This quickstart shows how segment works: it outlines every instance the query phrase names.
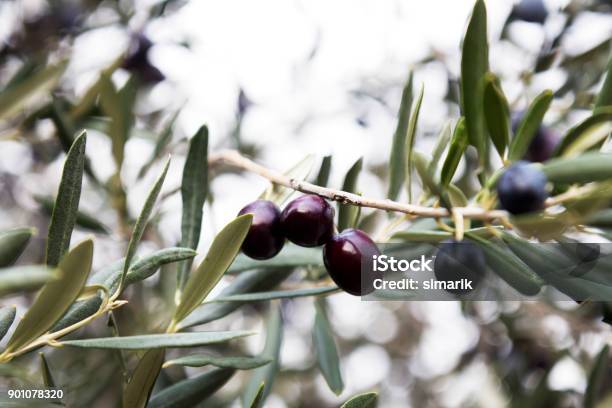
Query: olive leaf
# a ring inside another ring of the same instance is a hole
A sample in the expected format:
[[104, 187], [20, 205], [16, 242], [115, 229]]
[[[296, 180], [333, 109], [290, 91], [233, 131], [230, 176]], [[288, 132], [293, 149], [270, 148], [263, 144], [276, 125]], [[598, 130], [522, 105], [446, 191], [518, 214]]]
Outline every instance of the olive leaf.
[[487, 31], [487, 14], [484, 0], [476, 0], [463, 41], [461, 61], [461, 106], [462, 114], [465, 118], [465, 126], [469, 143], [477, 149], [481, 167], [485, 167], [488, 158], [485, 127], [482, 100], [482, 94], [483, 78], [489, 69]]
[[[593, 149], [602, 144], [605, 137], [606, 129], [609, 133], [610, 126], [612, 122], [612, 107], [609, 106], [598, 109], [591, 115], [569, 130], [556, 148], [553, 156], [557, 157], [572, 154], [580, 153], [588, 149]], [[581, 147], [585, 144], [582, 140], [592, 141], [593, 137], [594, 132], [596, 137], [595, 143], [587, 144], [587, 149]]]
[[598, 95], [594, 105], [594, 109], [612, 105], [612, 55], [611, 55], [608, 63], [603, 84], [601, 89]]
[[403, 88], [400, 105], [397, 115], [397, 125], [394, 133], [390, 155], [389, 164], [389, 183], [387, 197], [392, 200], [397, 199], [401, 188], [404, 182], [406, 174], [406, 159], [405, 154], [406, 138], [408, 130], [408, 126], [413, 96], [412, 94], [413, 82], [413, 76], [411, 72]]
[[545, 114], [551, 104], [553, 97], [552, 91], [546, 90], [537, 96], [532, 102], [528, 108], [509, 147], [508, 160], [513, 161], [521, 159], [527, 151], [541, 124]]
[[583, 407], [586, 408], [595, 408], [601, 394], [605, 382], [608, 377], [608, 372], [610, 364], [609, 346], [605, 345], [595, 359], [595, 363], [589, 375], [587, 387], [585, 393]]
[[412, 169], [413, 151], [416, 138], [416, 132], [420, 110], [424, 94], [424, 87], [422, 85], [418, 96], [411, 111], [411, 115], [408, 124], [405, 148], [405, 158], [406, 162], [405, 166], [406, 178], [406, 185], [408, 193], [408, 201], [412, 203]]
[[158, 196], [160, 192], [170, 164], [170, 158], [168, 158], [161, 173], [158, 177], [148, 194], [142, 209], [135, 224], [129, 243], [122, 273], [118, 289], [113, 296], [115, 297], [121, 294], [125, 286], [126, 277], [137, 248], [149, 219]]
[[500, 157], [503, 158], [510, 139], [510, 111], [508, 103], [495, 75], [488, 73], [484, 76], [483, 98], [484, 116], [488, 131], [492, 141]]
[[[413, 229], [415, 230], [400, 231], [393, 234], [391, 238], [406, 242], [427, 243], [436, 243], [444, 240], [453, 238], [453, 233], [445, 231], [429, 230], [423, 230]], [[466, 230], [465, 233], [469, 233], [484, 238], [489, 238], [494, 236], [494, 231], [502, 229], [504, 227], [496, 226], [490, 227], [480, 227]]]
[[440, 161], [443, 154], [448, 145], [452, 135], [451, 128], [452, 121], [448, 120], [444, 125], [439, 133], [434, 147], [432, 153], [432, 157], [429, 165], [426, 171], [430, 174], [436, 174], [437, 166]]
[[36, 232], [36, 230], [32, 228], [18, 228], [0, 232], [0, 268], [6, 267], [14, 264], [22, 253], [23, 253], [31, 238]]
[[455, 127], [448, 151], [441, 172], [441, 178], [440, 182], [442, 186], [448, 186], [454, 175], [463, 154], [468, 144], [468, 136], [466, 130], [464, 118], [460, 118]]
[[233, 357], [224, 356], [218, 357], [205, 354], [199, 354], [180, 357], [166, 362], [163, 367], [178, 365], [192, 367], [201, 367], [211, 365], [221, 368], [230, 368], [242, 370], [249, 370], [263, 366], [271, 362], [270, 359], [259, 357]]
[[66, 340], [61, 342], [62, 345], [83, 348], [122, 349], [136, 350], [143, 349], [176, 348], [199, 346], [220, 343], [254, 334], [253, 332], [243, 331], [207, 331], [205, 332], [172, 333], [140, 335], [130, 336], [97, 338], [74, 340]]
[[261, 261], [250, 258], [243, 254], [239, 254], [228, 270], [232, 274], [255, 269], [263, 269], [293, 267], [316, 267], [323, 266], [321, 254], [319, 249], [301, 247], [291, 244], [286, 244], [278, 255], [270, 259]]
[[[218, 297], [227, 297], [238, 294], [246, 294], [269, 290], [277, 286], [291, 274], [292, 268], [271, 269], [263, 268], [262, 269], [247, 271], [239, 274], [221, 293]], [[179, 330], [216, 320], [228, 315], [246, 303], [242, 302], [223, 302], [215, 303], [213, 298], [213, 302], [206, 302], [197, 308], [178, 325]]]
[[27, 291], [36, 290], [48, 282], [58, 278], [58, 272], [45, 266], [17, 266], [0, 269], [0, 296], [2, 296], [22, 291]]
[[175, 124], [181, 111], [177, 110], [169, 119], [160, 133], [151, 156], [147, 162], [140, 168], [137, 178], [140, 179], [144, 176], [155, 162], [157, 160], [161, 157], [168, 145], [172, 139], [173, 132]]
[[373, 408], [377, 406], [378, 394], [375, 392], [367, 392], [369, 393], [364, 393], [353, 397], [342, 405], [341, 408]]
[[124, 388], [122, 400], [122, 406], [125, 408], [144, 408], [147, 404], [154, 384], [161, 369], [165, 354], [165, 349], [156, 349], [148, 350], [140, 360], [133, 373], [129, 381]]
[[[184, 167], [181, 188], [181, 194], [183, 203], [181, 228], [182, 232], [181, 247], [196, 249], [199, 244], [203, 213], [203, 208], [206, 198], [208, 187], [208, 166], [207, 162], [208, 140], [208, 129], [204, 124], [193, 137], [190, 142], [187, 156]], [[177, 299], [180, 299], [180, 294], [187, 280], [192, 264], [191, 258], [180, 263], [177, 275]]]
[[22, 111], [31, 105], [32, 101], [36, 101], [40, 96], [44, 95], [53, 88], [65, 70], [69, 61], [62, 61], [62, 62], [42, 68], [28, 77], [9, 87], [0, 93], [0, 122], [9, 120], [16, 114]]
[[64, 315], [58, 320], [50, 330], [52, 332], [56, 332], [70, 326], [83, 320], [97, 312], [102, 304], [103, 299], [99, 296], [95, 296], [85, 300], [77, 301], [71, 305]]
[[279, 299], [287, 299], [301, 297], [317, 296], [332, 293], [339, 290], [337, 286], [325, 286], [321, 287], [307, 288], [291, 290], [283, 290], [264, 292], [259, 292], [242, 294], [238, 294], [226, 296], [220, 296], [210, 301], [211, 302], [252, 302], [265, 301]]
[[59, 279], [46, 283], [20, 322], [8, 343], [5, 352], [12, 352], [26, 345], [50, 329], [76, 299], [84, 286], [91, 268], [93, 253], [93, 242], [89, 239], [80, 243], [65, 255], [61, 260], [58, 266], [60, 273]]
[[556, 183], [585, 183], [604, 180], [612, 178], [612, 154], [607, 153], [589, 152], [576, 157], [568, 158], [558, 158], [547, 161], [541, 168], [551, 182]]
[[262, 382], [259, 386], [258, 390], [250, 405], [248, 406], [251, 408], [260, 408], [263, 401], [264, 394], [265, 388], [265, 382]]
[[315, 320], [313, 330], [313, 343], [316, 351], [318, 364], [321, 371], [330, 389], [337, 395], [341, 394], [344, 388], [340, 367], [340, 360], [330, 324], [328, 320], [323, 299], [315, 299]]
[[[315, 161], [315, 155], [308, 155], [283, 174], [289, 178], [297, 180], [304, 180], [307, 178], [311, 171]], [[285, 187], [277, 184], [273, 184], [261, 194], [260, 198], [269, 200], [280, 206], [294, 194], [294, 190]]]
[[332, 160], [332, 155], [328, 155], [323, 157], [320, 168], [319, 172], [315, 180], [316, 185], [324, 187], [328, 185], [331, 170]]
[[108, 131], [112, 144], [112, 154], [118, 169], [120, 169], [124, 160], [124, 153], [125, 145], [129, 137], [134, 119], [133, 110], [132, 108], [135, 102], [136, 88], [135, 77], [130, 78], [121, 90], [116, 89], [109, 75], [103, 74], [100, 80], [100, 103], [103, 111], [111, 120]]
[[150, 408], [179, 408], [195, 406], [208, 398], [230, 380], [236, 370], [229, 368], [220, 368], [204, 373], [192, 378], [185, 379], [174, 384], [153, 395], [147, 407]]
[[9, 307], [4, 307], [0, 308], [0, 341], [2, 340], [9, 330], [14, 321], [16, 314], [16, 306], [11, 306]]
[[491, 270], [520, 293], [529, 296], [535, 295], [539, 292], [543, 282], [535, 273], [535, 272], [513, 253], [504, 249], [497, 243], [484, 239], [476, 234], [466, 232], [465, 236], [476, 242], [483, 250], [487, 263]]
[[279, 359], [283, 333], [283, 323], [279, 304], [272, 304], [270, 310], [266, 327], [266, 339], [264, 348], [260, 356], [262, 358], [271, 359], [270, 363], [262, 367], [253, 370], [242, 396], [242, 405], [248, 407], [255, 400], [262, 382], [265, 384], [260, 403], [262, 403], [269, 394], [279, 367]]
[[[347, 204], [338, 203], [338, 229], [342, 231], [353, 226], [356, 216], [356, 212], [358, 211], [358, 207]], [[343, 183], [342, 190], [351, 193], [355, 193], [357, 189], [357, 184], [360, 171], [361, 172], [363, 164], [363, 158], [359, 158], [350, 168], [346, 175]]]
[[46, 264], [52, 266], [57, 266], [61, 258], [69, 248], [72, 233], [76, 220], [80, 198], [85, 159], [86, 133], [84, 130], [75, 140], [67, 155], [49, 227], [46, 252]]
[[217, 235], [213, 241], [207, 254], [204, 260], [199, 266], [191, 275], [185, 286], [180, 302], [177, 307], [172, 320], [174, 324], [178, 323], [193, 311], [198, 306], [199, 306], [225, 273], [238, 253], [252, 222], [252, 214], [246, 214], [238, 217], [224, 227]]
[[50, 368], [46, 359], [44, 353], [40, 352], [39, 354], [41, 370], [43, 382], [46, 387], [53, 388], [55, 387], [55, 382], [51, 372]]

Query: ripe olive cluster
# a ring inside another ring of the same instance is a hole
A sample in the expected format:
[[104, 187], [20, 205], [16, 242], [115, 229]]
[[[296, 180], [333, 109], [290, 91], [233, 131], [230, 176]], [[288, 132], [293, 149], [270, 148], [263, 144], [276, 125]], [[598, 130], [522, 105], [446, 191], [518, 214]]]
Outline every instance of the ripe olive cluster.
[[280, 252], [286, 239], [297, 245], [305, 247], [315, 247], [324, 245], [323, 252], [324, 263], [330, 276], [341, 289], [355, 296], [364, 295], [373, 291], [372, 285], [362, 285], [361, 269], [363, 260], [370, 260], [375, 255], [381, 254], [378, 247], [366, 233], [357, 229], [347, 229], [338, 234], [334, 234], [334, 208], [322, 197], [315, 195], [303, 195], [290, 202], [281, 212], [277, 205], [267, 200], [258, 200], [247, 205], [238, 213], [241, 215], [249, 213], [253, 215], [253, 221], [242, 246], [243, 253], [253, 259], [262, 260], [272, 258]]

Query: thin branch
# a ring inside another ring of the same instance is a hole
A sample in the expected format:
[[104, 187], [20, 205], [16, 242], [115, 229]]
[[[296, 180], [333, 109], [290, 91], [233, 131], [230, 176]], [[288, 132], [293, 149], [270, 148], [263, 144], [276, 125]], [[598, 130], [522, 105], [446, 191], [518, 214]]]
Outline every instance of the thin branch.
[[[366, 197], [343, 191], [319, 186], [302, 180], [296, 180], [274, 170], [269, 169], [245, 157], [233, 150], [224, 150], [209, 156], [209, 165], [224, 163], [259, 175], [276, 184], [298, 191], [309, 194], [315, 194], [345, 204], [397, 212], [408, 214], [413, 216], [441, 218], [452, 216], [446, 208], [437, 208], [411, 204], [401, 203], [387, 199], [379, 199]], [[507, 218], [508, 214], [502, 210], [486, 210], [476, 207], [459, 207], [458, 209], [464, 218], [487, 220]]]

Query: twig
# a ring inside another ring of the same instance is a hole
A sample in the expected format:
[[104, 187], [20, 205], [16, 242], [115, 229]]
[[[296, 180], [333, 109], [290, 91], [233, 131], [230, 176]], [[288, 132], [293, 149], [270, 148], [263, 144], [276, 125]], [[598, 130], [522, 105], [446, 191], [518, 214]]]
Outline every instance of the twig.
[[[408, 214], [413, 216], [441, 218], [452, 216], [446, 208], [424, 206], [412, 204], [401, 203], [387, 199], [379, 199], [366, 197], [335, 189], [323, 187], [301, 180], [296, 180], [276, 171], [267, 168], [245, 157], [233, 150], [225, 150], [209, 155], [209, 165], [223, 163], [260, 175], [273, 183], [305, 193], [318, 195], [345, 204], [397, 212]], [[487, 220], [507, 218], [508, 214], [502, 210], [486, 210], [476, 207], [457, 207], [464, 218]]]

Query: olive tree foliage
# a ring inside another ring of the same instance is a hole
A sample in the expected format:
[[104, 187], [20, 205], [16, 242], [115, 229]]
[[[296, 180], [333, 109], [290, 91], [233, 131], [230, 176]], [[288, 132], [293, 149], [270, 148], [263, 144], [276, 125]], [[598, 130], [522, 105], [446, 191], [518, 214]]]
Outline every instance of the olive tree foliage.
[[[342, 185], [328, 186], [334, 158], [307, 158], [282, 175], [245, 158], [258, 150], [240, 139], [240, 123], [250, 103], [240, 93], [234, 134], [227, 139], [237, 151], [222, 156], [209, 143], [209, 130], [205, 124], [186, 140], [174, 138], [179, 111], [139, 115], [134, 107], [144, 90], [165, 78], [146, 56], [151, 44], [141, 32], [132, 35], [133, 46], [97, 75], [97, 79], [78, 97], [65, 92], [63, 75], [71, 57], [64, 47], [84, 32], [97, 29], [84, 17], [109, 10], [118, 18], [114, 24], [127, 29], [134, 12], [127, 3], [85, 2], [78, 11], [64, 9], [55, 3], [35, 21], [27, 21], [0, 53], [0, 64], [11, 62], [20, 67], [0, 84], [0, 147], [8, 140], [29, 146], [42, 167], [59, 158], [64, 163], [55, 196], [33, 196], [42, 230], [22, 224], [0, 232], [0, 360], [0, 384], [9, 387], [46, 387], [66, 390], [60, 403], [79, 406], [99, 402], [127, 407], [222, 406], [238, 401], [245, 407], [261, 407], [272, 392], [284, 395], [288, 377], [309, 378], [311, 371], [285, 373], [279, 358], [288, 311], [296, 298], [312, 299], [312, 369], [321, 375], [332, 392], [343, 397], [345, 407], [373, 407], [385, 395], [376, 390], [345, 398], [341, 357], [356, 345], [336, 335], [328, 311], [328, 298], [340, 292], [327, 275], [319, 249], [288, 245], [274, 258], [264, 261], [251, 260], [239, 251], [254, 218], [249, 213], [225, 221], [206, 252], [196, 259], [206, 203], [214, 200], [209, 181], [228, 171], [254, 172], [272, 181], [262, 196], [281, 206], [296, 189], [339, 201], [336, 222], [340, 229], [357, 227], [370, 233], [384, 222], [383, 240], [393, 242], [468, 240], [499, 262], [500, 277], [518, 290], [531, 294], [554, 288], [581, 303], [579, 308], [564, 312], [551, 302], [546, 307], [567, 319], [573, 330], [612, 321], [612, 281], [606, 276], [575, 280], [575, 287], [567, 288], [548, 276], [539, 276], [529, 260], [547, 255], [534, 253], [533, 241], [564, 242], [577, 232], [588, 232], [604, 239], [612, 238], [612, 152], [612, 62], [602, 63], [611, 51], [607, 41], [578, 56], [558, 55], [558, 44], [577, 13], [573, 4], [567, 7], [567, 26], [542, 52], [533, 69], [536, 74], [556, 64], [570, 73], [561, 89], [544, 91], [530, 101], [517, 126], [512, 126], [514, 105], [505, 96], [500, 78], [490, 71], [486, 2], [476, 0], [462, 41], [460, 73], [447, 102], [458, 107], [461, 116], [448, 119], [430, 153], [417, 150], [418, 120], [426, 84], [415, 84], [412, 74], [403, 86], [387, 168], [376, 173], [387, 186], [388, 197], [371, 198], [360, 195], [359, 174], [368, 170], [360, 158], [347, 172]], [[506, 363], [492, 367], [512, 406], [554, 406], [579, 397], [588, 408], [610, 401], [610, 360], [607, 346], [594, 359], [582, 358], [589, 375], [586, 390], [581, 396], [548, 388], [547, 381], [554, 363], [563, 357], [564, 351], [538, 349], [538, 339], [513, 337], [521, 316], [509, 312], [499, 319], [513, 344]], [[551, 105], [568, 93], [574, 97], [561, 116], [566, 119], [573, 110], [589, 111], [565, 132], [543, 162], [531, 164], [546, 176], [551, 192], [538, 211], [514, 216], [499, 208], [496, 183], [505, 169], [526, 157]], [[139, 131], [156, 145], [134, 183], [124, 180], [125, 145]], [[160, 207], [173, 195], [181, 195], [181, 242], [164, 242], [159, 233]], [[88, 129], [108, 136], [116, 171], [106, 179], [99, 177], [91, 159], [96, 153], [88, 143]], [[92, 192], [113, 210], [115, 221], [103, 220], [83, 206], [83, 191]], [[104, 259], [99, 270], [92, 270], [93, 260], [106, 254], [102, 242], [120, 241], [125, 253], [118, 259]], [[178, 167], [171, 153], [185, 156], [180, 189], [164, 183], [170, 168]], [[167, 15], [183, 3], [165, 0], [149, 8], [147, 22]], [[455, 373], [479, 355], [495, 360], [493, 345], [483, 343], [464, 356]], [[136, 214], [126, 202], [136, 184], [149, 184]], [[244, 339], [257, 332], [265, 340], [259, 354], [247, 353]], [[52, 122], [52, 140], [40, 138], [36, 124]], [[239, 312], [260, 316], [264, 324], [254, 327], [249, 319], [231, 319]], [[304, 395], [303, 406], [323, 404], [315, 395]], [[129, 79], [120, 85], [112, 77], [117, 70], [127, 72]], [[27, 307], [18, 313], [8, 298], [20, 298]], [[474, 304], [462, 300], [463, 313], [475, 316]], [[210, 295], [223, 278], [229, 282], [217, 296]], [[536, 386], [525, 386], [524, 377], [536, 373]], [[492, 336], [497, 328], [485, 322], [480, 329]], [[91, 233], [90, 238], [73, 240], [74, 231]], [[510, 250], [500, 251], [491, 241], [504, 241]], [[532, 306], [521, 309], [523, 315], [542, 313]], [[610, 303], [588, 301], [609, 297]], [[589, 74], [579, 75], [586, 63]], [[239, 386], [223, 388], [231, 380]]]

